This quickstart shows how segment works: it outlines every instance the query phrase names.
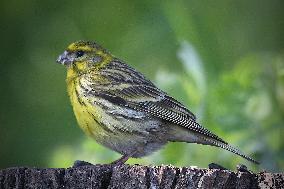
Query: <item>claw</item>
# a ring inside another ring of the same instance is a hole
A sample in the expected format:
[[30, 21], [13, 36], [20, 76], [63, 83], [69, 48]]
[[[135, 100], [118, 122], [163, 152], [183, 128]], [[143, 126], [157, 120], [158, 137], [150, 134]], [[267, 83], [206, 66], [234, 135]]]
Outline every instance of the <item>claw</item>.
[[238, 164], [236, 167], [239, 172], [246, 172], [251, 173], [250, 170], [248, 170], [247, 166], [246, 166], [242, 164]]

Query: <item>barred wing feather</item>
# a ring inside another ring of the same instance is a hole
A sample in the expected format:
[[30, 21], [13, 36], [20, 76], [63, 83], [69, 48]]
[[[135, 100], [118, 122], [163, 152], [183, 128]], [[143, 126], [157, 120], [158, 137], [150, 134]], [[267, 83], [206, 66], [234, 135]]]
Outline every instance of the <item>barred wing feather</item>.
[[118, 97], [125, 100], [126, 105], [132, 108], [137, 110], [146, 112], [151, 115], [175, 124], [182, 126], [200, 134], [202, 134], [225, 144], [227, 143], [216, 135], [211, 132], [197, 123], [195, 115], [192, 113], [179, 102], [172, 98], [162, 91], [152, 86], [142, 85], [137, 85], [126, 87], [122, 89], [109, 91], [111, 95]]

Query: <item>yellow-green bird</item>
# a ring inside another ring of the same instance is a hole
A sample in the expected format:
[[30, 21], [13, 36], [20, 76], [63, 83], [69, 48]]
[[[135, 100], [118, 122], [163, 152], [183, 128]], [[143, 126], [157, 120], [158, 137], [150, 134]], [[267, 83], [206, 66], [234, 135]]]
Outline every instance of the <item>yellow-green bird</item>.
[[258, 162], [247, 156], [204, 127], [197, 123], [196, 116], [182, 104], [157, 87], [142, 74], [119, 59], [95, 42], [81, 41], [70, 44], [65, 51], [58, 57], [57, 62], [66, 66], [67, 70], [67, 87], [73, 109], [79, 125], [85, 133], [93, 138], [99, 143], [123, 155], [122, 157], [114, 162], [120, 164], [125, 162], [131, 157], [137, 158], [145, 156], [159, 149], [169, 142], [182, 142], [195, 143], [219, 147], [234, 153], [254, 163]]

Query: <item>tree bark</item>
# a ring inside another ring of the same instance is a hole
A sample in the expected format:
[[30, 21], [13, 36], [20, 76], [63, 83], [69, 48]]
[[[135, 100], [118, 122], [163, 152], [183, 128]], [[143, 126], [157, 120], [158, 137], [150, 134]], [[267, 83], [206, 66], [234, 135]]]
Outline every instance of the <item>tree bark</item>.
[[44, 169], [19, 167], [0, 170], [0, 189], [15, 188], [19, 189], [24, 188], [84, 188], [88, 189], [95, 188], [109, 189], [116, 188], [130, 189], [135, 188], [167, 189], [186, 188], [284, 188], [284, 173], [269, 173], [263, 172], [255, 174], [247, 171], [243, 172], [233, 172], [228, 170], [208, 169], [203, 169], [188, 167], [181, 168], [170, 166], [154, 166], [124, 165], [114, 166], [108, 165], [96, 165], [92, 166], [83, 166], [75, 168], [69, 168], [65, 169], [61, 168], [50, 168]]

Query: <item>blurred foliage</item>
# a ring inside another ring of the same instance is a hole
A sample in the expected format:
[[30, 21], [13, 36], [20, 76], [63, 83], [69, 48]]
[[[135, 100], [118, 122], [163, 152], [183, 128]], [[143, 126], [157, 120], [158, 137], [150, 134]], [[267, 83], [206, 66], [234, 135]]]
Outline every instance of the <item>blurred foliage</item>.
[[121, 156], [105, 148], [86, 138], [78, 127], [72, 111], [66, 91], [65, 80], [65, 68], [54, 63], [57, 57], [69, 43], [80, 39], [95, 40], [119, 57], [143, 73], [165, 91], [184, 103], [197, 115], [200, 123], [256, 159], [263, 163], [259, 166], [255, 166], [229, 152], [211, 147], [192, 144], [172, 143], [150, 156], [140, 159], [130, 159], [127, 163], [160, 164], [173, 164], [179, 166], [188, 166], [193, 165], [205, 167], [213, 161], [232, 169], [239, 163], [247, 164], [255, 170], [284, 171], [284, 128], [284, 20], [283, 1], [266, 1], [262, 0], [242, 1], [188, 1], [184, 0], [159, 2], [150, 0], [140, 1], [67, 1], [5, 0], [0, 3], [1, 38], [0, 101], [0, 168], [14, 166], [69, 167], [76, 158], [94, 163], [108, 163]]

